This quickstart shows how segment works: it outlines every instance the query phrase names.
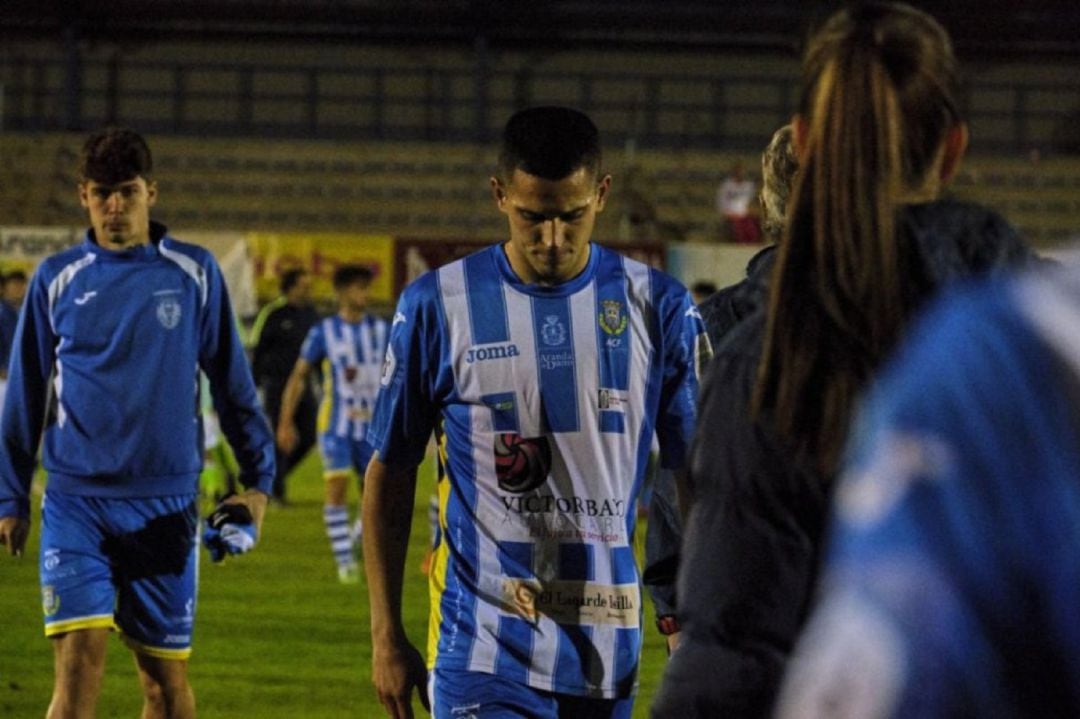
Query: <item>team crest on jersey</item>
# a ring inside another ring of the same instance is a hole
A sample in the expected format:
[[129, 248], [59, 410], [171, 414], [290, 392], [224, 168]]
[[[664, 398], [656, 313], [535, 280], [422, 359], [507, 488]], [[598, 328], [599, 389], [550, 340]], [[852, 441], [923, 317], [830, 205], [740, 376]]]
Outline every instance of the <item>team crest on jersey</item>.
[[182, 312], [180, 303], [176, 297], [172, 295], [164, 295], [159, 297], [156, 312], [157, 319], [165, 329], [174, 329], [179, 323]]
[[541, 337], [544, 343], [549, 346], [558, 346], [564, 344], [566, 340], [567, 332], [564, 325], [560, 320], [558, 315], [548, 315], [544, 317], [544, 323], [541, 329]]
[[618, 335], [624, 332], [628, 323], [628, 318], [624, 310], [622, 303], [616, 300], [601, 300], [602, 312], [599, 316], [599, 323], [602, 330], [609, 335]]
[[42, 586], [42, 608], [45, 616], [54, 616], [59, 610], [60, 604], [60, 600], [53, 586], [49, 585]]
[[380, 376], [380, 385], [385, 387], [389, 385], [396, 369], [396, 358], [392, 347], [388, 347], [385, 354]]

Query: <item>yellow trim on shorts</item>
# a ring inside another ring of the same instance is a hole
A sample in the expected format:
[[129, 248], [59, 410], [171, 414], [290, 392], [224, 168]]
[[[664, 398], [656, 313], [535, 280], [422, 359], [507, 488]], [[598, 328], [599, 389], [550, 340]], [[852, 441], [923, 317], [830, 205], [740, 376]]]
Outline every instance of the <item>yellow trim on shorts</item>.
[[44, 633], [47, 638], [79, 630], [102, 628], [114, 631], [118, 630], [113, 614], [104, 614], [102, 615], [94, 615], [56, 622], [48, 623], [44, 626]]
[[345, 469], [341, 469], [327, 470], [323, 472], [323, 479], [327, 481], [332, 479], [341, 478], [348, 479], [353, 474], [353, 470], [350, 467]]
[[151, 646], [138, 642], [121, 632], [121, 639], [132, 651], [149, 656], [162, 659], [173, 660], [185, 660], [189, 658], [192, 652], [190, 647], [183, 649], [169, 649]]

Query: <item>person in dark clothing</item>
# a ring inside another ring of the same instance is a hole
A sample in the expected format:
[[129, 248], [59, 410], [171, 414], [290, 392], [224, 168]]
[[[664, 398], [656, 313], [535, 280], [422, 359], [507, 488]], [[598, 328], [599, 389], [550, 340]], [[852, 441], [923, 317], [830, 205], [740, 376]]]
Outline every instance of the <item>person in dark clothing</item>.
[[[762, 189], [760, 195], [762, 226], [767, 238], [772, 244], [756, 253], [749, 262], [744, 280], [710, 294], [698, 304], [711, 346], [715, 346], [739, 321], [764, 305], [766, 296], [766, 279], [773, 266], [775, 245], [782, 233], [787, 202], [798, 165], [792, 143], [791, 125], [786, 125], [775, 132], [762, 156]], [[676, 579], [682, 539], [682, 522], [679, 511], [675, 477], [669, 472], [658, 471], [655, 475], [648, 507], [648, 532], [646, 537], [643, 582], [649, 590], [654, 604], [657, 629], [666, 636], [669, 650], [678, 645], [680, 627], [676, 602]]]
[[[311, 303], [311, 278], [305, 269], [295, 269], [284, 272], [281, 278], [281, 296], [261, 311], [253, 328], [254, 344], [252, 367], [254, 378], [263, 398], [264, 409], [276, 433], [284, 389], [308, 331], [319, 321], [319, 315]], [[283, 503], [286, 498], [285, 480], [291, 470], [315, 444], [317, 404], [310, 387], [306, 385], [295, 414], [299, 440], [291, 452], [285, 453], [277, 448], [277, 467], [272, 498]]]
[[768, 245], [756, 253], [748, 262], [745, 279], [719, 290], [698, 305], [712, 346], [716, 347], [731, 328], [766, 302], [766, 281], [775, 261], [775, 249], [783, 234], [788, 203], [798, 166], [798, 160], [793, 144], [792, 125], [785, 125], [774, 133], [762, 156], [762, 189], [759, 196], [763, 232]]
[[1033, 255], [1003, 218], [977, 205], [937, 199], [966, 149], [967, 129], [956, 110], [956, 68], [947, 34], [930, 16], [900, 3], [867, 3], [836, 13], [811, 40], [804, 61], [804, 96], [793, 125], [800, 166], [783, 241], [777, 246], [765, 304], [735, 325], [718, 344], [703, 387], [688, 479], [690, 501], [677, 584], [682, 641], [668, 664], [652, 710], [653, 717], [768, 717], [791, 648], [809, 613], [832, 487], [854, 402], [924, 301], [953, 279], [1031, 263]]

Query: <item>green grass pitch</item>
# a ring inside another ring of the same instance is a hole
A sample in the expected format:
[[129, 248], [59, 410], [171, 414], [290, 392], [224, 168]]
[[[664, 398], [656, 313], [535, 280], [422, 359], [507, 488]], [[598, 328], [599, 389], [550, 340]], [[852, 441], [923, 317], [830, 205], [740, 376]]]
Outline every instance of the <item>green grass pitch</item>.
[[[269, 507], [260, 544], [252, 554], [214, 566], [203, 552], [194, 647], [190, 668], [200, 718], [207, 719], [341, 719], [385, 716], [370, 684], [371, 654], [366, 585], [340, 586], [322, 525], [322, 483], [317, 455], [313, 452], [290, 478], [290, 506]], [[39, 500], [34, 498], [34, 524], [26, 554], [20, 560], [0, 555], [0, 717], [19, 719], [44, 716], [52, 686], [52, 650], [43, 634], [37, 568]], [[405, 580], [405, 621], [412, 642], [425, 651], [428, 603], [426, 580], [418, 568], [428, 541], [427, 505], [434, 474], [426, 465], [421, 471]], [[138, 717], [141, 699], [130, 651], [115, 639], [111, 640], [98, 717]], [[634, 717], [645, 717], [666, 658], [662, 639], [652, 627], [653, 610], [645, 606], [646, 638]], [[417, 701], [413, 703], [418, 716], [426, 715]], [[639, 546], [645, 528], [639, 524]]]

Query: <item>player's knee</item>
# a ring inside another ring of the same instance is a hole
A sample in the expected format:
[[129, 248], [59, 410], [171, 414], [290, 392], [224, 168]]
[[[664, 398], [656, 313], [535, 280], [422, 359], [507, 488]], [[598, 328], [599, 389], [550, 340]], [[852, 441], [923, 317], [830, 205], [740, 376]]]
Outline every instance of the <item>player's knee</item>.
[[140, 677], [144, 694], [147, 704], [155, 705], [170, 706], [176, 703], [177, 698], [186, 696], [190, 691], [186, 668], [186, 662], [167, 660], [149, 660], [140, 656]]
[[174, 709], [190, 704], [191, 688], [185, 676], [152, 677], [144, 674], [142, 684], [144, 699], [144, 716], [151, 717], [172, 717], [175, 713]]
[[154, 679], [144, 675], [142, 682], [143, 695], [145, 704], [150, 716], [162, 716], [167, 705], [165, 692], [162, 684]]

